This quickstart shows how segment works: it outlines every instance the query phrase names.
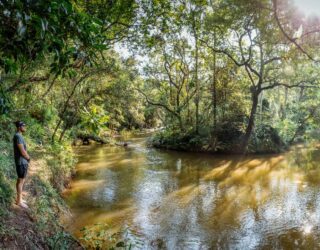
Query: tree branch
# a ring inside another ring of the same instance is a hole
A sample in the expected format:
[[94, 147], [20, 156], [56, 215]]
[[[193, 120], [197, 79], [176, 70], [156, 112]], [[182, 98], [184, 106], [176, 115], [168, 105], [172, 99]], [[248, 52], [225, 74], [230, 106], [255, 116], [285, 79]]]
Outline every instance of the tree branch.
[[38, 82], [45, 81], [49, 79], [50, 75], [48, 74], [49, 75], [41, 76], [37, 76], [29, 77], [29, 78], [24, 80], [24, 82], [22, 79], [18, 79], [12, 86], [7, 89], [6, 88], [6, 92], [12, 92], [16, 90], [20, 87], [33, 82]]
[[277, 22], [278, 26], [285, 37], [299, 49], [303, 54], [307, 56], [307, 58], [315, 62], [319, 62], [319, 60], [314, 59], [302, 46], [298, 44], [294, 38], [290, 37], [284, 29], [279, 19], [277, 5], [277, 0], [273, 0], [273, 10], [276, 22]]
[[265, 61], [264, 60], [264, 65], [266, 65], [275, 61], [279, 61], [283, 59], [282, 57], [274, 57], [269, 59]]
[[311, 85], [303, 85], [308, 82], [304, 81], [302, 81], [294, 84], [288, 84], [284, 83], [276, 82], [268, 86], [262, 87], [261, 90], [273, 89], [273, 88], [281, 86], [291, 89], [289, 88], [319, 88], [319, 86]]
[[217, 53], [221, 53], [225, 55], [230, 59], [238, 66], [240, 67], [245, 65], [248, 62], [246, 61], [242, 62], [238, 62], [228, 51], [224, 50], [217, 49], [209, 45], [208, 42], [204, 41], [203, 39], [199, 39], [199, 41], [203, 43], [209, 48], [213, 51]]
[[165, 109], [169, 112], [177, 117], [180, 117], [174, 110], [170, 109], [167, 105], [153, 101], [151, 101], [145, 93], [141, 90], [137, 88], [134, 89], [144, 96], [147, 102], [152, 105], [161, 107]]

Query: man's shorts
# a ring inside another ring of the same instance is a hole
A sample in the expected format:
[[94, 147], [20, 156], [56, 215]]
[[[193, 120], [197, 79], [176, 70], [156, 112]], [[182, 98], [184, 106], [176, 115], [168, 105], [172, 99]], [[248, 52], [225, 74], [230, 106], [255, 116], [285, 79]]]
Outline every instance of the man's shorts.
[[28, 164], [23, 164], [21, 165], [16, 165], [16, 169], [18, 177], [19, 178], [25, 178], [27, 174], [28, 170]]

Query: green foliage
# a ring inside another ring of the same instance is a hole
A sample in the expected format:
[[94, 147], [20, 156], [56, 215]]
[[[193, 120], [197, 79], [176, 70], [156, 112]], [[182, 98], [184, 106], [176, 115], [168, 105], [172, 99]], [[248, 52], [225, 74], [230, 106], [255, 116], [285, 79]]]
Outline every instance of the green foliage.
[[239, 122], [232, 122], [228, 121], [218, 125], [217, 129], [213, 132], [213, 136], [214, 144], [215, 147], [217, 152], [225, 152], [230, 153], [235, 152], [239, 152], [239, 151], [241, 144], [241, 139], [244, 135], [244, 128], [243, 123]]
[[150, 143], [154, 146], [156, 147], [175, 150], [190, 151], [201, 151], [202, 147], [203, 147], [209, 143], [208, 138], [205, 134], [201, 136], [193, 131], [185, 132], [187, 133], [182, 133], [178, 131], [165, 130], [158, 133], [152, 138]]
[[260, 124], [256, 126], [256, 127], [249, 143], [248, 152], [261, 153], [279, 153], [283, 151], [286, 147], [285, 143], [282, 140], [277, 130], [269, 125], [261, 124]]
[[45, 125], [52, 121], [57, 114], [57, 111], [54, 106], [48, 106], [43, 104], [45, 103], [36, 103], [36, 104], [32, 106], [33, 107], [29, 109], [29, 113], [32, 118], [42, 125]]
[[126, 130], [128, 129], [124, 129], [120, 131], [121, 138], [125, 139], [123, 140], [128, 140], [130, 136], [135, 132], [131, 130], [132, 131]]
[[[97, 48], [102, 45], [104, 40], [101, 34], [101, 20], [88, 15], [84, 12], [79, 10], [74, 3], [68, 0], [56, 1], [45, 1], [41, 0], [36, 2], [16, 1], [4, 1], [0, 6], [1, 17], [0, 22], [2, 27], [0, 35], [1, 58], [0, 62], [0, 66], [6, 72], [15, 72], [18, 67], [18, 63], [26, 61], [34, 60], [45, 53], [54, 53], [54, 61], [51, 65], [52, 70], [56, 72], [61, 72], [65, 66], [69, 64], [71, 58], [77, 58], [85, 56], [90, 56], [91, 48]], [[68, 38], [74, 39], [74, 43], [68, 42]]]
[[50, 248], [50, 249], [57, 250], [67, 250], [72, 248], [75, 247], [75, 241], [73, 237], [70, 234], [63, 231], [58, 231], [58, 232], [48, 239], [48, 244]]
[[51, 157], [47, 159], [48, 164], [50, 173], [50, 181], [53, 187], [57, 189], [58, 191], [62, 191], [70, 180], [71, 176], [72, 175], [74, 170], [75, 160], [72, 150], [70, 146], [63, 145], [56, 143], [49, 145], [49, 146], [47, 150], [51, 152]]
[[88, 111], [85, 107], [81, 114], [81, 121], [80, 128], [82, 131], [82, 133], [92, 134], [99, 135], [99, 132], [104, 128], [106, 128], [106, 125], [109, 120], [109, 116], [108, 116], [105, 111], [102, 107], [95, 105], [91, 105]]
[[[290, 36], [295, 33], [299, 26], [308, 31], [312, 29], [311, 23], [305, 22], [299, 17], [293, 15], [294, 7], [284, 1], [279, 9], [283, 19], [278, 23], [271, 11], [274, 7], [272, 1], [240, 1], [228, 0], [226, 1], [184, 1], [173, 4], [169, 2], [162, 20], [172, 25], [164, 27], [163, 22], [156, 25], [155, 32], [148, 32], [144, 34], [152, 43], [145, 42], [150, 59], [144, 69], [146, 84], [138, 90], [149, 104], [161, 109], [164, 114], [161, 119], [169, 133], [176, 130], [177, 141], [188, 131], [198, 131], [201, 127], [212, 128], [213, 133], [207, 133], [211, 150], [222, 152], [246, 151], [248, 143], [252, 143], [249, 152], [278, 152], [282, 146], [273, 148], [273, 143], [278, 144], [275, 134], [280, 134], [280, 140], [288, 144], [307, 139], [307, 135], [319, 125], [319, 113], [315, 111], [319, 98], [319, 76], [313, 63], [304, 59], [294, 46], [284, 46], [283, 30]], [[302, 46], [319, 53], [313, 35], [309, 35]], [[258, 124], [268, 124], [278, 131], [263, 128]], [[175, 139], [159, 140], [172, 145], [176, 144]], [[278, 29], [285, 18], [288, 25]], [[266, 133], [266, 138], [261, 138], [261, 133]], [[187, 31], [189, 39], [184, 38]]]
[[42, 144], [46, 134], [46, 128], [41, 124], [32, 119], [28, 119], [30, 120], [27, 120], [28, 128], [28, 134], [30, 138], [34, 140], [37, 144]]
[[295, 121], [291, 120], [286, 118], [286, 119], [281, 120], [277, 125], [277, 128], [281, 137], [286, 143], [290, 143], [297, 129], [297, 125]]
[[[27, 125], [28, 133], [24, 135], [28, 145], [28, 150], [33, 159], [31, 164], [39, 164], [34, 161], [40, 160], [41, 165], [34, 176], [29, 176], [30, 185], [28, 192], [34, 196], [29, 197], [28, 203], [33, 214], [32, 216], [35, 220], [35, 228], [31, 229], [37, 233], [37, 241], [49, 246], [53, 249], [69, 249], [74, 247], [75, 243], [74, 239], [69, 235], [63, 232], [61, 227], [56, 219], [60, 211], [63, 211], [67, 209], [63, 201], [58, 192], [58, 188], [61, 190], [70, 176], [74, 165], [74, 158], [70, 146], [45, 144], [45, 146], [38, 146], [38, 140], [47, 141], [48, 139], [44, 130], [43, 125], [33, 118], [25, 116]], [[0, 126], [1, 131], [7, 132], [1, 135], [0, 142], [0, 220], [5, 221], [8, 216], [15, 216], [9, 208], [14, 199], [15, 191], [16, 174], [13, 157], [12, 137], [14, 133], [14, 126], [11, 119], [2, 117], [3, 122]], [[0, 238], [5, 237], [16, 237], [11, 233], [19, 233], [8, 229], [10, 229], [6, 223], [0, 229]], [[36, 246], [32, 243], [25, 243], [29, 246]]]
[[[198, 151], [218, 153], [241, 153], [241, 146], [242, 139], [245, 133], [243, 123], [239, 122], [231, 122], [230, 121], [219, 125], [214, 131], [201, 129], [199, 134], [194, 131], [190, 131], [186, 133], [182, 133], [179, 131], [175, 131], [165, 130], [156, 134], [149, 143], [156, 147], [168, 149], [187, 151]], [[248, 151], [250, 153], [278, 153], [282, 151], [286, 148], [286, 144], [284, 143], [279, 135], [277, 130], [269, 125], [259, 124], [256, 127], [250, 141]]]
[[[78, 1], [68, 0], [38, 1], [0, 1], [0, 132], [0, 216], [5, 216], [9, 203], [13, 201], [15, 173], [12, 151], [13, 120], [24, 120], [27, 124], [26, 137], [31, 154], [38, 152], [46, 167], [44, 175], [33, 178], [34, 192], [36, 199], [32, 201], [38, 230], [50, 249], [69, 249], [73, 239], [63, 232], [55, 220], [59, 211], [64, 208], [59, 193], [73, 174], [74, 158], [70, 145], [70, 136], [88, 135], [92, 138], [120, 131], [122, 136], [129, 137], [129, 131], [146, 127], [165, 126], [164, 130], [154, 136], [151, 143], [156, 147], [169, 149], [229, 153], [241, 153], [244, 139], [249, 138], [248, 153], [277, 153], [291, 143], [319, 137], [320, 114], [318, 110], [320, 97], [318, 65], [307, 60], [295, 46], [288, 42], [274, 17], [272, 1], [219, 0], [147, 1], [122, 0], [116, 1]], [[315, 55], [319, 54], [317, 43], [319, 37], [312, 30], [320, 24], [316, 19], [310, 26], [309, 21], [293, 15], [292, 9], [285, 0], [279, 11], [287, 35], [294, 37], [298, 28], [302, 27], [306, 35], [298, 41], [301, 46]], [[127, 248], [131, 246], [96, 224], [95, 228], [84, 229], [83, 241], [91, 248], [103, 248], [106, 239], [111, 240], [115, 247]], [[134, 52], [134, 56], [124, 60], [111, 49], [121, 41]], [[6, 232], [0, 224], [0, 235]]]
[[37, 217], [37, 226], [39, 231], [44, 231], [42, 230], [48, 229], [48, 225], [53, 223], [55, 216], [54, 210], [52, 208], [51, 210], [52, 202], [52, 197], [54, 194], [46, 184], [40, 184], [41, 186], [39, 187], [43, 193], [43, 194], [39, 196], [34, 205], [34, 209], [33, 211]]
[[[9, 227], [5, 226], [7, 225], [2, 224], [1, 226], [0, 224], [0, 239], [6, 238], [8, 237], [12, 238], [16, 237], [18, 232], [13, 228]], [[0, 219], [2, 215], [3, 216], [5, 215], [1, 214], [2, 209], [0, 209]]]
[[4, 212], [4, 208], [10, 204], [13, 199], [14, 192], [13, 191], [13, 182], [15, 174], [15, 167], [13, 161], [13, 159], [12, 144], [0, 140], [0, 214]]
[[[6, 94], [0, 86], [0, 116], [2, 116], [9, 113], [10, 107], [11, 109], [11, 107], [10, 103], [11, 104], [9, 95]], [[0, 83], [1, 85], [1, 81], [0, 79]]]
[[[3, 174], [0, 174], [0, 205], [1, 203], [3, 207], [4, 206], [11, 203], [10, 202], [13, 200], [13, 191], [12, 187], [8, 181], [9, 180], [6, 180]], [[1, 162], [2, 164], [2, 161]]]
[[37, 177], [33, 177], [32, 184], [35, 190], [33, 191], [37, 194], [37, 198], [32, 201], [32, 213], [34, 218], [36, 218], [36, 230], [41, 232], [38, 236], [44, 243], [52, 249], [68, 249], [72, 248], [77, 244], [71, 235], [63, 230], [57, 219], [59, 212], [67, 209], [65, 204], [56, 189], [48, 182], [42, 179]]
[[0, 127], [1, 131], [0, 136], [0, 141], [7, 142], [11, 141], [13, 133], [14, 133], [15, 129], [15, 127], [11, 118], [7, 115], [0, 115]]

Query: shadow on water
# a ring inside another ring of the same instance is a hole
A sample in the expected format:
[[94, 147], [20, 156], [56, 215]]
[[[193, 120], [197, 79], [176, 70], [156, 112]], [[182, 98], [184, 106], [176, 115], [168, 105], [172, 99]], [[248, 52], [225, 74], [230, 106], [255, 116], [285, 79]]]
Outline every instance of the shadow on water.
[[144, 147], [143, 137], [129, 142], [129, 148], [97, 146], [79, 149], [79, 162], [77, 168], [77, 175], [71, 185], [71, 189], [66, 191], [64, 195], [72, 210], [75, 217], [67, 223], [70, 231], [79, 237], [79, 229], [98, 223], [111, 224], [113, 232], [125, 227], [131, 229], [128, 237], [141, 243], [135, 248], [147, 249], [156, 248], [157, 244], [169, 249], [206, 249], [215, 248], [248, 249], [288, 249], [295, 248], [310, 249], [319, 248], [320, 202], [319, 189], [320, 173], [318, 165], [320, 158], [319, 148], [294, 147], [289, 153], [281, 155], [255, 156], [215, 156], [202, 154], [162, 151]]

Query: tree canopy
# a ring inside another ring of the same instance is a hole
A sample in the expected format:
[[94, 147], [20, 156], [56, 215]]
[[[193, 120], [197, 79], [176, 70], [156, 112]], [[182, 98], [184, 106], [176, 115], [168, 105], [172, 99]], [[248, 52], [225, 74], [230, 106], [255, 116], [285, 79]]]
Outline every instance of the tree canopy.
[[155, 138], [154, 145], [180, 148], [179, 145], [196, 150], [243, 152], [270, 151], [279, 150], [290, 143], [310, 135], [316, 129], [318, 113], [318, 55], [319, 17], [306, 17], [289, 1], [282, 0], [218, 1], [190, 0], [173, 1], [131, 0], [107, 1], [2, 1], [0, 5], [0, 20], [2, 27], [0, 34], [1, 59], [0, 64], [0, 106], [1, 118], [5, 123], [23, 116], [41, 123], [46, 122], [53, 141], [84, 132], [98, 134], [106, 131], [161, 126], [166, 129]]

